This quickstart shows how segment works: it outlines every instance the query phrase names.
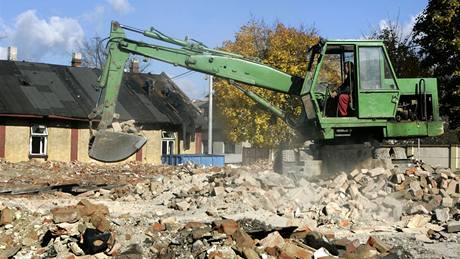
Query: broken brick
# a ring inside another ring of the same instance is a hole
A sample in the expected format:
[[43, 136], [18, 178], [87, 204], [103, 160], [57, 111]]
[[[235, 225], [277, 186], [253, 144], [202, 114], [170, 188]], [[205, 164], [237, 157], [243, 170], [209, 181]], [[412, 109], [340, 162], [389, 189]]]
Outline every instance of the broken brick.
[[259, 241], [259, 244], [263, 247], [283, 247], [285, 242], [283, 237], [280, 235], [278, 231], [274, 231], [268, 235], [263, 239]]
[[370, 236], [367, 242], [370, 246], [375, 248], [378, 252], [386, 254], [384, 253], [387, 253], [392, 248], [386, 244], [379, 239], [373, 236]]
[[245, 258], [250, 259], [259, 259], [260, 257], [256, 251], [254, 249], [250, 248], [243, 248], [243, 253], [245, 257]]
[[7, 207], [5, 207], [5, 208], [1, 210], [0, 222], [0, 226], [13, 223], [14, 217], [13, 213], [11, 209]]
[[453, 207], [454, 203], [453, 199], [449, 197], [444, 197], [442, 200], [442, 206], [449, 208]]
[[214, 221], [215, 229], [221, 233], [224, 233], [228, 235], [232, 235], [238, 228], [239, 227], [237, 222], [233, 220], [229, 219], [223, 219], [225, 220], [220, 220]]
[[102, 215], [108, 215], [109, 213], [108, 207], [102, 204], [95, 204], [85, 199], [82, 199], [77, 205], [77, 207], [81, 216], [90, 216], [95, 213], [98, 213]]
[[238, 248], [242, 250], [242, 249], [247, 248], [253, 248], [255, 243], [253, 239], [241, 228], [238, 228], [232, 235], [233, 241], [234, 239], [236, 243]]
[[184, 227], [184, 229], [190, 229], [203, 228], [207, 227], [207, 225], [203, 223], [199, 222], [191, 221], [193, 222], [188, 222]]
[[107, 232], [111, 230], [111, 226], [109, 221], [106, 218], [106, 217], [98, 213], [96, 213], [92, 215], [90, 221], [96, 229], [102, 232]]
[[451, 180], [446, 191], [447, 191], [448, 194], [452, 194], [456, 193], [457, 187], [458, 184], [456, 180]]
[[311, 258], [313, 255], [314, 251], [312, 251], [308, 249], [305, 247], [301, 247], [299, 243], [299, 245], [295, 244], [293, 241], [287, 241], [283, 247], [282, 251], [287, 255], [291, 257], [298, 258]]
[[53, 216], [53, 219], [54, 223], [61, 223], [65, 222], [72, 223], [77, 222], [80, 218], [78, 210], [75, 206], [69, 206], [65, 207], [58, 207], [51, 209], [51, 212]]
[[345, 238], [341, 239], [338, 239], [333, 241], [332, 243], [336, 248], [340, 250], [344, 250], [348, 253], [352, 253], [356, 251], [357, 247], [357, 246], [356, 242]]

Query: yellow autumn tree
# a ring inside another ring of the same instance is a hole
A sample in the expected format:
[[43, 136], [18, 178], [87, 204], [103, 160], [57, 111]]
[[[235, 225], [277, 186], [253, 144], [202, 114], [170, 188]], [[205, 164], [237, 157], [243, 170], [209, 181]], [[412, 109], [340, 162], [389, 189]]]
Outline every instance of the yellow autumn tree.
[[[253, 20], [240, 28], [233, 41], [224, 42], [222, 50], [240, 54], [248, 58], [256, 59], [260, 62], [295, 76], [305, 77], [307, 61], [307, 51], [309, 47], [317, 43], [319, 38], [314, 29], [310, 29], [289, 27], [279, 22], [272, 26], [267, 26], [262, 22]], [[274, 147], [283, 142], [289, 141], [295, 133], [283, 121], [273, 116], [226, 81], [217, 79], [215, 86], [215, 100], [218, 110], [226, 121], [225, 129], [229, 140], [235, 142], [248, 141], [256, 147]], [[294, 115], [300, 115], [300, 100], [291, 96], [251, 86], [243, 86], [246, 88], [269, 100], [272, 104]]]

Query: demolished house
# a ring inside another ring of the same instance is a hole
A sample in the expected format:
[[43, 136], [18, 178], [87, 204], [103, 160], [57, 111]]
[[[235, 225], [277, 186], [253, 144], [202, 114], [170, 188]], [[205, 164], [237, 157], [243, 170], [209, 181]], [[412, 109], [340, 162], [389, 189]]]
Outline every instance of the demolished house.
[[[101, 89], [97, 81], [100, 71], [96, 69], [80, 67], [76, 66], [67, 66], [5, 60], [0, 60], [0, 158], [13, 162], [37, 158], [62, 161], [79, 161], [88, 162], [92, 160], [88, 155], [88, 144], [90, 136], [88, 115], [92, 112], [101, 96]], [[195, 141], [195, 132], [199, 125], [200, 112], [166, 74], [146, 74], [133, 71], [124, 75], [116, 111], [119, 115], [119, 122], [134, 120], [136, 126], [142, 126], [142, 132], [148, 139], [147, 144], [129, 159], [150, 163], [160, 164], [162, 154], [194, 154], [196, 149]]]

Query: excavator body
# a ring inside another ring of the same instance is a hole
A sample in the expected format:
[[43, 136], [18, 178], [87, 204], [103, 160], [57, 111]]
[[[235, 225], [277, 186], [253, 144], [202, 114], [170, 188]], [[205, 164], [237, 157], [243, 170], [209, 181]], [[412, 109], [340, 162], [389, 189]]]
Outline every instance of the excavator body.
[[[396, 76], [383, 42], [379, 40], [340, 40], [322, 42], [312, 48], [309, 67], [300, 95], [302, 99], [307, 120], [302, 125], [316, 125], [316, 129], [308, 131], [314, 133], [309, 139], [331, 140], [342, 137], [356, 136], [362, 138], [366, 135], [372, 135], [375, 139], [390, 138], [408, 138], [430, 136], [436, 136], [443, 133], [443, 123], [439, 115], [437, 82], [435, 78], [407, 78], [401, 79]], [[352, 78], [347, 94], [349, 100], [346, 115], [340, 115], [337, 98], [332, 96], [338, 85], [343, 84], [346, 77]], [[346, 64], [352, 66], [346, 75]]]
[[[379, 40], [323, 40], [308, 49], [309, 60], [305, 78], [293, 76], [276, 69], [239, 55], [209, 48], [197, 41], [174, 39], [154, 29], [142, 30], [112, 22], [111, 31], [108, 43], [108, 57], [100, 78], [100, 85], [105, 88], [104, 102], [90, 115], [91, 119], [100, 118], [97, 128], [94, 132], [89, 151], [90, 157], [105, 162], [114, 162], [122, 160], [135, 153], [147, 141], [143, 136], [114, 132], [111, 126], [115, 113], [115, 107], [124, 67], [130, 53], [166, 62], [177, 66], [227, 79], [247, 96], [274, 115], [282, 119], [306, 140], [327, 144], [348, 143], [361, 143], [374, 140], [436, 136], [443, 133], [443, 123], [439, 115], [437, 82], [435, 78], [397, 78], [383, 42]], [[303, 106], [302, 115], [296, 119], [253, 92], [238, 83], [255, 86], [301, 98]], [[126, 37], [125, 30], [142, 34], [147, 37], [179, 47], [175, 48], [132, 40]], [[345, 93], [345, 102], [340, 103]], [[346, 84], [346, 92], [341, 88]]]

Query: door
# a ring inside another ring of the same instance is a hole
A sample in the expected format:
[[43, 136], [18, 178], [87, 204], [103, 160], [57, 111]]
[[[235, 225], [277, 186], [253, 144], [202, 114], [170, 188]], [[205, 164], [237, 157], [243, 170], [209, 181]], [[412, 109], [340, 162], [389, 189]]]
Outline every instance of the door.
[[359, 107], [359, 118], [391, 118], [395, 116], [397, 106], [399, 98], [399, 92], [394, 75], [384, 51], [383, 47], [379, 46], [373, 47], [359, 47], [358, 51], [359, 67], [359, 81], [358, 101]]

